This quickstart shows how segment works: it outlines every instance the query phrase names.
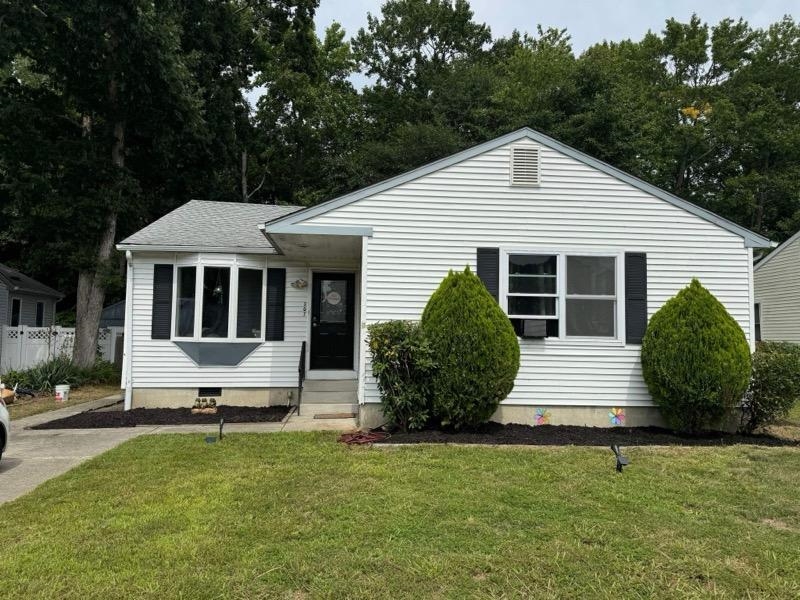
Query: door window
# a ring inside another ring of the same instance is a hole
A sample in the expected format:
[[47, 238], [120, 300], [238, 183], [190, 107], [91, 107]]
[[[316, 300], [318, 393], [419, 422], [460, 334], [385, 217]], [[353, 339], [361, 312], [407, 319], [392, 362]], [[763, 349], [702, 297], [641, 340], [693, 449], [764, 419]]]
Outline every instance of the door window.
[[347, 282], [339, 279], [335, 280], [323, 279], [320, 286], [320, 323], [345, 323], [347, 319]]

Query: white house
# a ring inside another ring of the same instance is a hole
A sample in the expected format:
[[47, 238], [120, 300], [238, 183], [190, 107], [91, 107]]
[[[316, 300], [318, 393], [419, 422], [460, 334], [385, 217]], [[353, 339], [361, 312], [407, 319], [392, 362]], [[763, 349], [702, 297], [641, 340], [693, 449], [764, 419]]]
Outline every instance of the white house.
[[365, 340], [367, 324], [392, 319], [417, 319], [434, 289], [450, 269], [473, 268], [512, 319], [520, 336], [521, 367], [513, 390], [494, 418], [505, 421], [610, 425], [610, 413], [632, 425], [656, 423], [659, 419], [640, 373], [640, 342], [649, 316], [695, 277], [720, 299], [754, 344], [752, 249], [769, 246], [769, 240], [530, 129], [522, 129], [372, 186], [310, 208], [191, 201], [117, 245], [128, 257], [125, 369], [126, 406], [187, 406], [199, 395], [219, 395], [219, 403], [297, 403], [302, 380], [301, 414], [353, 410], [367, 427], [381, 422], [378, 390], [371, 375]]
[[755, 340], [782, 341], [800, 343], [800, 232], [798, 232], [754, 266], [755, 299], [754, 316], [756, 321]]

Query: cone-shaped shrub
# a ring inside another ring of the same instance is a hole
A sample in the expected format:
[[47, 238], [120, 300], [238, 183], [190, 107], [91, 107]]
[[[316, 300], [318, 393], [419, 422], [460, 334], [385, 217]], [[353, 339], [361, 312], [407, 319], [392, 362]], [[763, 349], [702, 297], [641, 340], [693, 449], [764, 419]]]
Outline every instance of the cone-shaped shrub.
[[519, 365], [520, 352], [516, 335], [508, 318], [477, 276], [467, 268], [463, 273], [450, 272], [430, 298], [421, 318], [422, 329], [432, 348], [437, 369], [432, 378], [432, 403], [434, 415], [444, 424], [458, 428], [477, 425], [488, 420], [499, 404], [512, 390]]
[[642, 344], [642, 367], [644, 377], [651, 395], [669, 424], [676, 429], [692, 432], [715, 426], [740, 402], [749, 383], [751, 364], [750, 350], [742, 329], [721, 304], [696, 278], [668, 302], [650, 319]]

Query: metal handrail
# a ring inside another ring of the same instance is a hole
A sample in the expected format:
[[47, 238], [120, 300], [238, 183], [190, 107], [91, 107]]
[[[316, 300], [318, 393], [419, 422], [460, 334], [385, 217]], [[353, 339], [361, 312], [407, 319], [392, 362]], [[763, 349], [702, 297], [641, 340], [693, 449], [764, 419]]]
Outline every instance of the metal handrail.
[[300, 406], [302, 395], [303, 386], [306, 375], [305, 362], [306, 364], [306, 341], [301, 341], [301, 347], [298, 368], [298, 391], [297, 414], [300, 415]]

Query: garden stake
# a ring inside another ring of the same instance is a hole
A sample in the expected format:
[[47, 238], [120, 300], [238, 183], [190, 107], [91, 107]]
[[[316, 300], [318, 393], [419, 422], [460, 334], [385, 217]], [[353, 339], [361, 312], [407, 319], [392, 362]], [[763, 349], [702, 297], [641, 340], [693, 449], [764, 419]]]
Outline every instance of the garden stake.
[[619, 474], [623, 472], [623, 467], [629, 465], [630, 463], [629, 459], [620, 453], [619, 445], [612, 445], [611, 449], [614, 453], [616, 457], [616, 470]]
[[220, 441], [222, 440], [223, 436], [223, 432], [224, 418], [221, 417], [220, 419], [219, 430], [219, 437]]

